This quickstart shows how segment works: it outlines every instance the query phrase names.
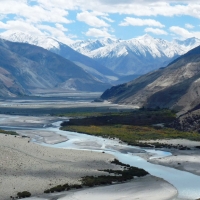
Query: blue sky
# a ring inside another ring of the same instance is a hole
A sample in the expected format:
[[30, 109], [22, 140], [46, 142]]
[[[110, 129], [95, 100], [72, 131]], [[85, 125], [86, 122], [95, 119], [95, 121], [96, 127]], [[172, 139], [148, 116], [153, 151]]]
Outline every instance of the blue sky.
[[169, 41], [175, 38], [184, 39], [191, 37], [195, 37], [200, 38], [200, 1], [196, 0], [184, 1], [176, 1], [170, 0], [166, 1], [150, 0], [94, 0], [90, 1], [80, 0], [0, 0], [0, 33], [7, 33], [19, 31], [25, 32], [36, 35], [45, 35], [53, 37], [65, 43], [69, 43], [74, 40], [82, 40], [98, 38], [104, 38], [129, 39], [143, 35], [146, 33], [156, 38], [161, 38], [169, 40]]

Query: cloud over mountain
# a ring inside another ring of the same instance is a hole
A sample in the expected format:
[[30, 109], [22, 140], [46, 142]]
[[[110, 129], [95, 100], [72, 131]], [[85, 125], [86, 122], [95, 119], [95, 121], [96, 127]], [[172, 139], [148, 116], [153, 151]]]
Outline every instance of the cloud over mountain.
[[9, 31], [24, 31], [31, 34], [37, 34], [53, 37], [64, 43], [68, 44], [75, 39], [80, 39], [104, 37], [112, 36], [114, 38], [118, 38], [129, 39], [141, 35], [147, 32], [153, 35], [159, 35], [164, 39], [172, 40], [174, 38], [183, 37], [181, 38], [194, 37], [199, 37], [198, 23], [200, 6], [199, 2], [193, 0], [189, 1], [187, 0], [182, 2], [170, 0], [169, 1], [147, 0], [138, 1], [134, 0], [125, 0], [127, 1], [118, 0], [114, 1], [110, 0], [97, 0], [85, 2], [84, 0], [70, 0], [66, 1], [60, 0], [20, 0], [16, 1], [12, 0], [0, 0], [0, 32]]

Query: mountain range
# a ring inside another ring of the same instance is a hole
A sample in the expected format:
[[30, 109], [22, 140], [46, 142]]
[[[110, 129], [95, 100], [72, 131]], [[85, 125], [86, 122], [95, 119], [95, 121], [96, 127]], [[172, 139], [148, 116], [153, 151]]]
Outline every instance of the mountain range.
[[158, 39], [154, 38], [147, 34], [146, 35], [135, 38], [128, 40], [116, 40], [110, 39], [96, 40], [78, 41], [71, 44], [70, 45], [73, 49], [97, 61], [108, 68], [121, 75], [140, 74], [144, 74], [148, 72], [159, 68], [164, 67], [176, 58], [190, 50], [200, 45], [200, 40], [196, 38], [190, 38], [186, 40], [174, 40], [171, 42], [162, 39]]
[[[67, 90], [86, 91], [102, 91], [108, 88], [113, 84], [117, 84], [121, 82], [127, 82], [129, 79], [134, 81], [114, 87], [102, 94], [102, 98], [108, 99], [114, 102], [132, 104], [139, 106], [153, 106], [158, 104], [163, 107], [181, 107], [181, 103], [176, 99], [177, 102], [175, 106], [174, 101], [166, 101], [167, 97], [158, 103], [156, 93], [169, 89], [170, 91], [176, 91], [172, 86], [177, 88], [177, 84], [181, 84], [183, 80], [187, 81], [193, 77], [190, 67], [184, 67], [180, 64], [176, 71], [173, 66], [177, 65], [189, 52], [179, 58], [178, 57], [194, 47], [200, 45], [200, 40], [196, 38], [190, 38], [184, 41], [176, 40], [170, 42], [160, 39], [155, 39], [148, 35], [143, 36], [129, 40], [106, 39], [98, 40], [76, 41], [68, 45], [62, 43], [52, 38], [44, 36], [32, 36], [25, 33], [0, 34], [0, 37], [14, 42], [9, 42], [3, 39], [0, 44], [3, 57], [1, 61], [2, 75], [10, 78], [14, 88], [10, 87], [9, 91], [15, 93], [19, 92], [21, 94], [30, 92], [37, 88], [63, 88]], [[146, 75], [136, 78], [141, 74], [157, 69], [161, 69], [151, 72]], [[187, 58], [184, 63], [191, 62]], [[180, 94], [176, 94], [175, 97], [180, 97]], [[186, 110], [191, 108], [193, 106], [188, 106]], [[128, 76], [119, 76], [125, 74]], [[166, 67], [170, 61], [170, 65]]]
[[1, 91], [0, 95], [5, 97], [8, 96], [24, 95], [29, 94], [33, 91], [37, 89], [51, 89], [56, 88], [57, 90], [61, 89], [65, 89], [65, 91], [103, 91], [111, 85], [100, 81], [72, 62], [56, 54], [37, 46], [23, 43], [11, 42], [0, 38], [0, 85]]
[[20, 32], [4, 32], [0, 37], [10, 41], [17, 42], [27, 43], [42, 47], [66, 58], [83, 68], [86, 71], [98, 79], [103, 82], [115, 84], [121, 82], [117, 80], [122, 78], [122, 81], [129, 81], [130, 75], [135, 75], [135, 77], [165, 66], [178, 57], [184, 54], [188, 51], [200, 45], [200, 39], [194, 38], [189, 38], [185, 40], [174, 40], [170, 42], [162, 39], [156, 39], [147, 34], [139, 37], [127, 40], [113, 39], [110, 38], [102, 39], [79, 41], [75, 41], [69, 44], [64, 44], [51, 37], [41, 36], [35, 36]]
[[59, 55], [73, 62], [80, 67], [85, 71], [89, 73], [97, 79], [102, 82], [109, 83], [119, 79], [118, 78], [119, 76], [111, 70], [106, 67], [105, 67], [98, 62], [91, 58], [76, 51], [67, 45], [53, 38], [44, 36], [38, 36], [32, 35], [22, 32], [8, 32], [10, 33], [6, 33], [0, 34], [0, 38], [6, 39], [6, 40], [14, 42], [25, 43], [41, 47]]
[[168, 66], [146, 74], [130, 82], [113, 87], [107, 90], [102, 94], [101, 98], [108, 100], [115, 103], [124, 104], [130, 104], [139, 107], [153, 107], [170, 108], [180, 112], [181, 113], [185, 113], [191, 110], [200, 105], [200, 45], [181, 56], [169, 64]]

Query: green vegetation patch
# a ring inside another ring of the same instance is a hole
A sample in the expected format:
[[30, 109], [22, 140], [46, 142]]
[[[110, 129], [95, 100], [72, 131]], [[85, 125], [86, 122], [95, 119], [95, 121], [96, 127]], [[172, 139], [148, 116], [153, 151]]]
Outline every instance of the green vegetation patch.
[[16, 132], [12, 131], [7, 131], [0, 129], [0, 134], [14, 135], [18, 135]]
[[200, 141], [200, 134], [199, 134], [195, 132], [185, 132], [176, 130], [171, 128], [167, 128], [157, 129], [151, 126], [139, 126], [125, 125], [95, 126], [94, 125], [88, 126], [81, 126], [69, 125], [61, 128], [62, 130], [79, 132], [80, 133], [84, 133], [92, 135], [99, 136], [107, 138], [117, 138], [124, 142], [129, 143], [127, 144], [133, 145], [138, 141], [142, 140], [146, 140], [167, 139], [179, 139], [177, 138], [184, 139], [195, 140]]
[[185, 132], [176, 130], [171, 128], [167, 128], [157, 129], [153, 127], [149, 126], [139, 126], [123, 125], [101, 126], [93, 126], [95, 125], [87, 126], [76, 126], [70, 125], [61, 128], [62, 130], [79, 132], [80, 133], [85, 133], [91, 135], [99, 136], [107, 138], [117, 138], [124, 142], [125, 142], [131, 145], [136, 145], [137, 141], [146, 140], [167, 139], [179, 139], [177, 138], [184, 139], [195, 140], [200, 141], [200, 134], [195, 132]]
[[72, 125], [77, 125], [81, 126], [82, 125], [87, 126], [94, 125], [98, 126], [113, 125], [119, 125], [117, 124], [126, 125], [133, 125], [140, 126], [156, 124], [161, 123], [169, 123], [173, 122], [176, 118], [176, 114], [173, 111], [165, 109], [161, 109], [157, 110], [137, 110], [130, 112], [123, 112], [103, 113], [99, 113], [95, 115], [92, 112], [90, 116], [87, 112], [87, 116], [80, 115], [79, 118], [74, 118], [69, 120], [71, 121], [67, 122], [63, 122], [61, 126]]
[[113, 170], [109, 169], [105, 170], [99, 170], [102, 171], [107, 172], [111, 175], [105, 175], [94, 177], [96, 176], [89, 176], [83, 177], [81, 181], [82, 181], [83, 186], [93, 187], [94, 186], [110, 184], [115, 183], [119, 183], [127, 181], [133, 179], [135, 176], [140, 177], [145, 176], [149, 173], [144, 170], [136, 167], [132, 167], [129, 165], [122, 163], [116, 159], [113, 159], [115, 160], [110, 162], [117, 165], [123, 166], [125, 168], [122, 170]]
[[126, 167], [130, 167], [130, 165], [129, 164], [125, 164], [116, 159], [114, 159], [114, 160], [110, 162], [113, 164], [114, 164]]
[[[145, 140], [168, 139], [186, 139], [200, 141], [200, 134], [196, 132], [186, 132], [170, 128], [170, 124], [172, 124], [176, 119], [176, 114], [174, 111], [166, 109], [143, 109], [145, 108], [129, 112], [102, 113], [97, 116], [87, 116], [79, 118], [73, 118], [68, 121], [61, 124], [61, 130], [71, 131], [109, 138], [117, 138], [126, 143], [130, 145], [148, 146], [148, 144], [139, 143], [139, 141]], [[155, 143], [154, 147], [159, 147], [159, 145]]]
[[90, 187], [102, 185], [110, 185], [114, 183], [119, 183], [127, 181], [133, 179], [135, 176], [140, 177], [145, 176], [149, 173], [148, 172], [142, 169], [136, 167], [132, 167], [129, 165], [125, 164], [121, 162], [116, 159], [115, 159], [110, 163], [118, 165], [125, 167], [124, 168], [123, 170], [113, 170], [109, 169], [103, 170], [98, 170], [101, 171], [108, 172], [109, 174], [110, 175], [92, 176], [86, 176], [81, 178], [82, 185], [71, 185], [67, 184], [61, 185], [56, 186], [44, 191], [44, 193], [50, 193], [66, 191], [73, 189], [78, 189], [83, 187]]
[[[124, 174], [121, 176], [111, 175], [105, 176], [107, 175], [97, 176], [99, 177], [91, 176], [87, 176], [83, 178], [82, 179], [83, 185], [88, 187], [92, 187], [102, 185], [109, 185], [113, 183], [119, 183], [127, 181], [133, 179], [133, 176], [132, 176], [127, 173], [126, 175]], [[115, 173], [114, 170], [113, 173]]]
[[92, 187], [102, 185], [110, 185], [114, 183], [119, 183], [127, 181], [133, 179], [135, 176], [140, 177], [145, 176], [149, 173], [148, 172], [142, 169], [136, 167], [132, 167], [129, 165], [123, 163], [116, 159], [110, 162], [113, 164], [119, 165], [124, 167], [124, 169], [122, 170], [114, 170], [108, 169], [104, 170], [100, 170], [98, 171], [108, 172], [109, 174], [110, 175], [92, 176], [86, 176], [81, 178], [81, 185], [71, 185], [67, 184], [61, 185], [56, 186], [44, 191], [44, 193], [50, 193], [66, 191], [73, 189], [79, 189], [83, 187]]
[[82, 186], [78, 184], [71, 185], [67, 184], [63, 184], [65, 185], [59, 185], [51, 188], [44, 191], [44, 193], [51, 193], [58, 192], [67, 191], [73, 189], [78, 189], [82, 188]]
[[18, 192], [17, 195], [18, 198], [22, 198], [31, 197], [31, 193], [27, 191], [22, 191], [24, 192]]
[[107, 113], [97, 112], [68, 112], [70, 113], [58, 114], [55, 116], [64, 117], [79, 117], [77, 118], [84, 117], [94, 117], [99, 116], [103, 116]]

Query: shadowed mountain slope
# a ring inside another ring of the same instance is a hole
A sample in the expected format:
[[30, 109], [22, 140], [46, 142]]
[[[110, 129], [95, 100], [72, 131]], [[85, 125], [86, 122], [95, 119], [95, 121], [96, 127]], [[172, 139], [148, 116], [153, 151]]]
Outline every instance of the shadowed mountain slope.
[[1, 34], [0, 35], [1, 38], [14, 42], [25, 43], [38, 46], [48, 50], [61, 56], [73, 62], [77, 65], [84, 69], [84, 71], [85, 71], [93, 76], [97, 79], [103, 82], [108, 83], [113, 82], [113, 79], [116, 80], [118, 79], [118, 76], [112, 71], [106, 67], [102, 65], [93, 59], [76, 51], [67, 45], [53, 38], [47, 36], [33, 35], [28, 34], [23, 32], [10, 32]]
[[86, 72], [81, 68], [70, 61], [54, 53], [48, 51], [40, 47], [32, 45], [21, 43], [15, 43], [4, 40], [0, 40], [0, 53], [1, 57], [0, 62], [0, 66], [6, 75], [7, 78], [10, 78], [10, 82], [3, 79], [5, 77], [0, 77], [2, 88], [6, 88], [7, 92], [6, 93], [2, 91], [2, 95], [6, 95], [11, 96], [21, 94], [29, 94], [31, 90], [38, 88], [43, 89], [57, 88], [58, 89], [64, 89], [67, 91], [102, 91], [109, 87], [109, 84], [102, 83], [101, 81], [97, 80], [91, 75]]

